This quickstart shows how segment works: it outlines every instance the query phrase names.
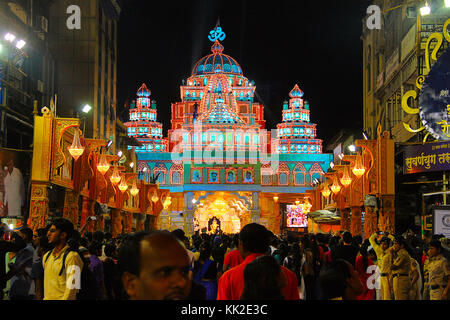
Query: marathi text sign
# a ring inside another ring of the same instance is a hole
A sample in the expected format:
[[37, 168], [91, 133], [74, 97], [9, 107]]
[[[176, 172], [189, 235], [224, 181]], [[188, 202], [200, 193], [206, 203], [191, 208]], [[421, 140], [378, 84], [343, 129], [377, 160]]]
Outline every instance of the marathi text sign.
[[450, 142], [439, 142], [435, 143], [428, 143], [421, 145], [409, 146], [405, 147], [403, 166], [403, 173], [408, 174], [432, 171], [441, 171], [450, 170]]

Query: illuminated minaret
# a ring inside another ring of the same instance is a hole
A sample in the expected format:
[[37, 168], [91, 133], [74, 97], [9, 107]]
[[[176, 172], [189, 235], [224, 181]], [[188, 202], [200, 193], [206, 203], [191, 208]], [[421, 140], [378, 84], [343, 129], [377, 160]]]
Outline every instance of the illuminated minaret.
[[304, 93], [296, 84], [289, 94], [290, 98], [289, 103], [285, 101], [283, 106], [282, 123], [277, 125], [278, 145], [276, 150], [278, 153], [293, 154], [317, 154], [322, 153], [322, 140], [316, 138], [316, 124], [310, 123], [310, 116], [309, 103], [302, 99]]
[[163, 138], [162, 125], [161, 123], [156, 121], [157, 117], [156, 101], [151, 101], [150, 98], [151, 93], [144, 82], [137, 92], [137, 99], [136, 104], [130, 104], [130, 121], [123, 124], [128, 128], [128, 136], [136, 138], [144, 146], [135, 148], [135, 152], [166, 152], [168, 149], [167, 139]]

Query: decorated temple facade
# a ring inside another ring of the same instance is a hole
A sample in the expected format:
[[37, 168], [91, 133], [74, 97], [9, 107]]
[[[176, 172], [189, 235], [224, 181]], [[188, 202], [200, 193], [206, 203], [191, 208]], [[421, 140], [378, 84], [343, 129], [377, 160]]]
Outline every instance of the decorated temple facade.
[[128, 134], [139, 140], [143, 146], [135, 149], [138, 160], [138, 178], [149, 181], [157, 177], [159, 188], [170, 190], [170, 194], [163, 200], [164, 208], [158, 219], [158, 228], [171, 230], [181, 228], [191, 235], [197, 230], [213, 232], [219, 228], [226, 233], [237, 233], [246, 223], [259, 222], [278, 235], [289, 223], [286, 213], [286, 205], [296, 205], [302, 212], [311, 210], [313, 183], [322, 181], [332, 159], [332, 154], [322, 154], [322, 141], [316, 138], [316, 125], [309, 122], [309, 104], [302, 99], [303, 93], [297, 84], [291, 89], [289, 106], [285, 103], [283, 114], [283, 122], [269, 132], [265, 127], [264, 106], [254, 100], [256, 84], [245, 77], [241, 67], [235, 59], [223, 53], [224, 48], [221, 42], [225, 36], [220, 27], [216, 27], [208, 38], [213, 42], [211, 52], [196, 63], [191, 74], [180, 88], [181, 101], [171, 104], [171, 127], [168, 131], [168, 138], [162, 137], [162, 125], [156, 121], [156, 103], [150, 102], [150, 91], [144, 83], [138, 90], [136, 105], [130, 108], [130, 121], [125, 124], [128, 128]]

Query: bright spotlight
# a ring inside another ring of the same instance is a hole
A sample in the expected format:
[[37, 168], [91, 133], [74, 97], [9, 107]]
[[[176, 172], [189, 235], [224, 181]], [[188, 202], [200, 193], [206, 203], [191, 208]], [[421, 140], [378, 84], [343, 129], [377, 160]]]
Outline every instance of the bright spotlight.
[[4, 37], [4, 39], [12, 43], [15, 40], [16, 36], [10, 33], [7, 33]]
[[134, 162], [132, 162], [129, 164], [130, 168], [133, 168], [134, 166]]
[[88, 113], [92, 108], [89, 104], [86, 104], [82, 109], [82, 110], [84, 113]]
[[122, 157], [122, 153], [123, 155], [122, 151], [120, 151], [116, 154], [120, 157]]
[[26, 42], [23, 40], [19, 40], [18, 42], [17, 40], [16, 47], [17, 49], [21, 49], [25, 46]]
[[424, 7], [421, 7], [420, 10], [421, 15], [424, 16], [429, 15], [431, 13], [431, 9], [428, 4], [427, 2], [426, 2]]
[[348, 145], [348, 149], [352, 152], [355, 152], [356, 151], [356, 147], [354, 145], [350, 145], [349, 147]]

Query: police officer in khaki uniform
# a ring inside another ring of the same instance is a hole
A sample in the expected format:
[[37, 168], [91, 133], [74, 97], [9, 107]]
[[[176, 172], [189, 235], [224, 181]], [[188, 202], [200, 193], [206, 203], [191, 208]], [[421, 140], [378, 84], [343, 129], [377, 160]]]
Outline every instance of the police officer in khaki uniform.
[[438, 240], [432, 240], [429, 245], [428, 255], [432, 259], [429, 265], [429, 280], [430, 300], [447, 300], [449, 296], [450, 282], [450, 263], [442, 254], [444, 250], [440, 241]]
[[391, 267], [393, 282], [394, 300], [409, 300], [409, 293], [411, 286], [409, 275], [411, 268], [410, 256], [405, 249], [405, 239], [401, 236], [396, 236], [395, 238], [393, 247], [390, 248], [391, 252]]
[[429, 267], [433, 259], [434, 258], [429, 257], [427, 252], [427, 258], [424, 262], [423, 269], [424, 279], [423, 288], [423, 292], [422, 297], [423, 295], [423, 300], [430, 300], [429, 281]]
[[393, 236], [388, 234], [381, 239], [380, 244], [376, 242], [377, 233], [374, 233], [370, 236], [369, 241], [373, 248], [377, 256], [377, 263], [380, 270], [380, 282], [381, 300], [391, 300], [391, 290], [390, 275], [391, 255], [389, 249], [390, 244], [391, 240], [395, 240]]

